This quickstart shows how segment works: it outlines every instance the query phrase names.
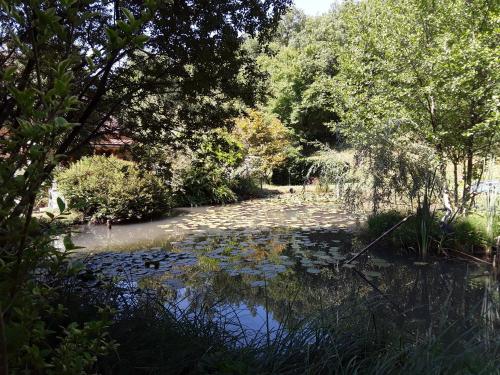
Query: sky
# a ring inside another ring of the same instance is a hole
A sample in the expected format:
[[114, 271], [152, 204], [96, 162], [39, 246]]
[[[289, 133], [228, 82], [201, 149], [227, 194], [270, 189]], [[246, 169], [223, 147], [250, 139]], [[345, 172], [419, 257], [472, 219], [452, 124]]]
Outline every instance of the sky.
[[330, 8], [331, 4], [337, 2], [334, 0], [295, 0], [295, 4], [297, 8], [302, 9], [306, 14], [314, 16], [327, 12]]

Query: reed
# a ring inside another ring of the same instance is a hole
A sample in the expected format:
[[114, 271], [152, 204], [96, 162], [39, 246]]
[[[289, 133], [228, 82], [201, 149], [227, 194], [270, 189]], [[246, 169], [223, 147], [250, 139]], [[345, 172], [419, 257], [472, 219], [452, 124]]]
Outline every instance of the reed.
[[[447, 307], [443, 306], [441, 319], [429, 330], [406, 330], [391, 323], [391, 319], [380, 319], [370, 307], [356, 305], [332, 306], [299, 321], [288, 321], [286, 316], [276, 329], [265, 323], [261, 329], [252, 330], [242, 324], [236, 310], [222, 308], [223, 302], [199, 296], [186, 305], [186, 301], [170, 302], [159, 294], [148, 291], [135, 292], [123, 290], [109, 292], [102, 302], [114, 303], [118, 311], [109, 334], [118, 344], [116, 352], [99, 359], [97, 371], [106, 374], [323, 374], [417, 374], [446, 373], [460, 374], [477, 373], [495, 374], [500, 365], [500, 337], [496, 335], [490, 319], [466, 319], [462, 321], [448, 321]], [[490, 301], [488, 311], [494, 311], [496, 301]]]

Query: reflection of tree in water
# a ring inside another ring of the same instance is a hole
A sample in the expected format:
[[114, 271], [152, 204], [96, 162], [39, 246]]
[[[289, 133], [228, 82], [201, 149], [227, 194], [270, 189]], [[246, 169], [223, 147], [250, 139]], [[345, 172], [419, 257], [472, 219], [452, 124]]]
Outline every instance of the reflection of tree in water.
[[[471, 317], [476, 320], [483, 317], [489, 328], [485, 333], [491, 337], [494, 330], [498, 328], [498, 284], [484, 276], [481, 268], [460, 263], [444, 262], [415, 264], [406, 258], [372, 252], [355, 265], [384, 295], [374, 289], [353, 270], [339, 266], [351, 250], [350, 235], [344, 232], [311, 231], [307, 232], [276, 228], [258, 233], [248, 233], [244, 231], [227, 232], [223, 235], [210, 237], [193, 237], [183, 243], [179, 242], [177, 262], [161, 276], [152, 278], [151, 282], [159, 286], [166, 280], [183, 282], [187, 287], [178, 292], [165, 287], [165, 299], [182, 302], [184, 307], [193, 311], [202, 309], [213, 317], [229, 309], [235, 313], [240, 307], [254, 315], [265, 306], [275, 320], [290, 329], [309, 317], [322, 317], [317, 322], [333, 321], [348, 328], [357, 324], [372, 324], [378, 327], [389, 325], [400, 330], [418, 333], [438, 328], [444, 322], [450, 323]], [[184, 254], [188, 254], [195, 262], [186, 266]], [[389, 304], [388, 299], [399, 308], [394, 308]], [[306, 272], [313, 267], [314, 273]], [[404, 311], [404, 316], [395, 310]], [[457, 325], [457, 331], [463, 328]]]
[[[382, 292], [403, 310], [406, 316], [401, 315], [389, 306], [384, 298], [350, 269], [324, 268], [320, 275], [307, 274], [299, 265], [292, 268], [267, 281], [265, 287], [251, 287], [251, 282], [256, 278], [246, 275], [229, 276], [226, 272], [218, 272], [209, 277], [210, 281], [192, 278], [190, 285], [198, 291], [204, 286], [204, 297], [208, 305], [222, 302], [235, 306], [243, 303], [255, 314], [258, 306], [266, 306], [276, 320], [289, 328], [293, 328], [306, 318], [319, 316], [327, 311], [330, 317], [347, 327], [351, 324], [358, 324], [360, 319], [367, 321], [375, 319], [380, 323], [392, 324], [409, 332], [424, 332], [430, 328], [439, 329], [444, 324], [483, 316], [489, 324], [490, 335], [498, 325], [498, 286], [490, 281], [486, 284], [464, 282], [464, 276], [468, 271], [464, 269], [464, 265], [441, 263], [417, 267], [411, 264], [399, 263], [379, 270], [383, 275], [374, 281]], [[455, 334], [460, 332], [465, 328], [457, 324]], [[358, 267], [370, 267], [369, 262]]]
[[493, 278], [486, 278], [484, 281], [484, 292], [481, 307], [481, 317], [485, 323], [484, 334], [487, 343], [488, 342], [496, 337], [498, 333], [496, 330], [500, 325], [500, 287], [497, 281], [496, 283]]

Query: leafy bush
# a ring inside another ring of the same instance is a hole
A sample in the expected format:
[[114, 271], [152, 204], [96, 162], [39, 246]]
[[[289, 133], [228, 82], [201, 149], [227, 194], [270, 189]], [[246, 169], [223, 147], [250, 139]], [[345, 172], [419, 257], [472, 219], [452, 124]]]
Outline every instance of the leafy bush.
[[233, 182], [232, 182], [235, 169], [242, 163], [243, 159], [242, 146], [232, 135], [221, 129], [217, 129], [209, 133], [199, 137], [199, 147], [193, 151], [193, 155], [187, 164], [176, 172], [174, 188], [176, 204], [181, 205], [200, 205], [229, 203], [236, 202], [238, 198], [237, 194], [232, 190]]
[[166, 188], [159, 178], [150, 173], [142, 171], [133, 162], [121, 160], [114, 157], [94, 156], [86, 157], [57, 173], [56, 178], [60, 191], [68, 202], [69, 207], [81, 212], [88, 218], [99, 221], [110, 219], [119, 221], [138, 220], [161, 215], [169, 206], [169, 196]]
[[181, 191], [177, 192], [176, 199], [176, 203], [180, 205], [198, 205], [230, 203], [238, 201], [238, 197], [231, 189], [229, 179], [225, 176], [224, 172], [217, 168], [210, 168], [206, 165], [196, 165], [181, 172], [181, 179], [183, 183]]
[[371, 238], [375, 238], [379, 236], [384, 232], [396, 224], [405, 217], [401, 212], [394, 210], [390, 210], [388, 211], [382, 212], [370, 215], [367, 220], [367, 228], [366, 235]]
[[247, 199], [262, 196], [262, 191], [260, 188], [258, 183], [255, 178], [249, 177], [238, 176], [231, 181], [231, 188], [237, 196], [241, 199]]
[[[400, 245], [405, 248], [410, 248], [421, 251], [427, 251], [427, 244], [432, 240], [436, 241], [433, 243], [438, 243], [441, 236], [441, 232], [437, 218], [432, 216], [425, 219], [419, 214], [411, 217], [404, 223], [391, 233], [387, 235], [386, 239], [396, 245]], [[395, 225], [405, 217], [408, 216], [396, 210], [390, 210], [370, 215], [368, 218], [366, 227], [363, 236], [370, 240], [373, 240]], [[425, 229], [423, 226], [425, 223]]]
[[287, 157], [292, 152], [291, 133], [276, 116], [256, 110], [248, 110], [247, 116], [236, 119], [233, 135], [240, 143], [245, 151], [246, 157], [245, 163], [250, 174], [263, 180], [268, 180], [272, 175], [274, 169], [282, 165]]
[[493, 235], [489, 235], [487, 229], [487, 218], [476, 214], [470, 215], [458, 218], [453, 227], [453, 234], [451, 239], [449, 245], [457, 249], [465, 251], [469, 251], [477, 249], [483, 249], [489, 246], [493, 245], [493, 238], [495, 235], [500, 233], [500, 219], [497, 215], [493, 223]]
[[[493, 223], [492, 235], [489, 235], [487, 229], [487, 218], [476, 214], [469, 215], [457, 218], [450, 231], [442, 244], [447, 248], [470, 252], [483, 249], [493, 245], [495, 236], [500, 232], [500, 220], [497, 216]], [[422, 231], [422, 219], [420, 215], [415, 215], [388, 236], [387, 239], [395, 244], [401, 244], [406, 248], [412, 247], [417, 248], [421, 241]], [[367, 221], [365, 231], [361, 234], [368, 240], [372, 240], [379, 236], [387, 230], [396, 224], [406, 216], [402, 213], [395, 210], [392, 210], [370, 215]], [[430, 224], [428, 224], [425, 232], [429, 239], [434, 241], [434, 245], [438, 244], [443, 235], [439, 224], [438, 217], [430, 218]]]

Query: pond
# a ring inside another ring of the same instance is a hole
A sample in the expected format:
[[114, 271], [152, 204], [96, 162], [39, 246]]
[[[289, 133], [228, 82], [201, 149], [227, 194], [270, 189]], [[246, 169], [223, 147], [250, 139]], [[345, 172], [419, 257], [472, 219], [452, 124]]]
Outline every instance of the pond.
[[305, 200], [296, 195], [277, 198], [249, 201], [233, 205], [184, 209], [178, 216], [142, 224], [115, 225], [110, 231], [104, 226], [83, 226], [73, 239], [76, 245], [86, 247], [81, 253], [89, 273], [102, 275], [87, 282], [89, 287], [99, 286], [104, 280], [111, 280], [126, 288], [163, 291], [176, 314], [194, 313], [209, 306], [213, 320], [224, 320], [227, 326], [256, 336], [260, 333], [276, 334], [284, 327], [291, 329], [307, 319], [326, 312], [337, 321], [347, 322], [353, 317], [365, 317], [367, 321], [385, 321], [407, 330], [424, 331], [439, 324], [444, 315], [450, 322], [471, 316], [487, 320], [497, 328], [500, 321], [498, 283], [491, 268], [457, 260], [420, 259], [393, 249], [377, 249], [349, 264], [344, 264], [360, 247], [355, 235], [361, 218], [346, 212], [328, 200]]

